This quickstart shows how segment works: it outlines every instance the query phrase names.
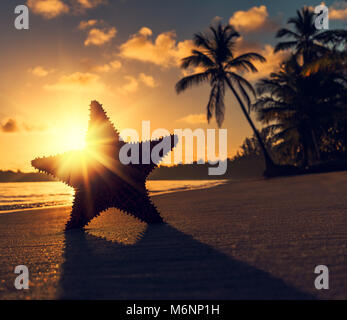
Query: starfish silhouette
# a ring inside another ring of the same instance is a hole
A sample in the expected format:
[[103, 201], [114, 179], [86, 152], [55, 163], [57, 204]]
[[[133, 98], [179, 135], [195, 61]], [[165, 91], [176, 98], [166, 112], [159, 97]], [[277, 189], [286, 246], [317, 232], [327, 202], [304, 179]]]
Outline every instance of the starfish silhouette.
[[[109, 208], [114, 207], [147, 223], [162, 223], [163, 219], [150, 199], [145, 185], [146, 179], [152, 170], [157, 167], [158, 163], [177, 143], [177, 136], [173, 135], [152, 141], [133, 143], [127, 143], [122, 140], [118, 132], [110, 121], [101, 105], [96, 101], [92, 101], [90, 107], [90, 117], [86, 139], [86, 149], [81, 151], [71, 151], [55, 156], [37, 158], [32, 161], [32, 166], [42, 172], [52, 175], [75, 189], [75, 195], [70, 218], [66, 225], [66, 230], [76, 228], [83, 228], [95, 217]], [[125, 165], [120, 161], [119, 152], [123, 146], [129, 151], [138, 150], [139, 156], [139, 164], [132, 163]], [[154, 162], [143, 150], [150, 150], [150, 155], [156, 146], [159, 150], [159, 159]], [[166, 150], [159, 145], [165, 138], [170, 140], [170, 150]], [[147, 162], [143, 163], [148, 158]]]

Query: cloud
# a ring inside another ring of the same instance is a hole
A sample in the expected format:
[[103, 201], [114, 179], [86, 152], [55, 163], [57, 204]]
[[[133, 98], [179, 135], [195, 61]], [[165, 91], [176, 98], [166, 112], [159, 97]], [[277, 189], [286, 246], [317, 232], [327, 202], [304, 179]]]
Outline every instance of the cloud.
[[51, 19], [63, 14], [67, 13], [70, 11], [69, 6], [62, 1], [60, 0], [28, 0], [27, 3], [28, 7], [36, 14], [40, 15], [47, 19]]
[[63, 14], [70, 13], [77, 14], [84, 13], [87, 9], [92, 9], [100, 5], [107, 4], [107, 0], [69, 0], [71, 1], [63, 0], [27, 0], [27, 6], [31, 9], [33, 13], [40, 15], [47, 19], [55, 18]]
[[121, 94], [126, 94], [134, 92], [138, 90], [140, 83], [142, 83], [146, 86], [150, 88], [154, 88], [158, 86], [158, 84], [152, 76], [144, 74], [145, 73], [141, 73], [137, 76], [139, 77], [129, 76], [124, 77], [127, 81], [127, 83], [120, 87], [118, 90]]
[[242, 36], [236, 39], [235, 54], [238, 55], [248, 52], [258, 52], [262, 50], [264, 46], [264, 44], [258, 41], [251, 40], [247, 40]]
[[46, 68], [40, 66], [36, 66], [36, 67], [28, 69], [28, 72], [38, 77], [44, 77], [48, 75], [50, 73], [54, 72], [54, 69], [49, 69], [51, 70], [45, 69]]
[[30, 132], [36, 132], [43, 131], [47, 130], [47, 126], [46, 125], [42, 125], [32, 124], [23, 123], [23, 125], [22, 125], [25, 131]]
[[19, 127], [18, 126], [17, 121], [11, 118], [5, 121], [5, 122], [0, 124], [0, 127], [1, 131], [8, 133], [10, 133], [19, 131]]
[[114, 60], [108, 63], [101, 65], [96, 64], [92, 59], [86, 58], [82, 59], [80, 63], [82, 68], [87, 72], [105, 73], [113, 71], [118, 70], [122, 67], [122, 63], [118, 60]]
[[347, 20], [347, 3], [346, 1], [344, 2], [334, 2], [332, 6], [329, 7], [329, 18], [333, 20]]
[[206, 114], [202, 114], [202, 113], [200, 114], [191, 114], [184, 117], [180, 119], [176, 120], [176, 121], [180, 122], [184, 122], [190, 124], [206, 124], [207, 122]]
[[211, 20], [211, 23], [212, 25], [220, 22], [224, 19], [222, 18], [224, 17], [216, 16]]
[[20, 124], [17, 120], [13, 118], [10, 118], [0, 123], [0, 131], [7, 133], [19, 132], [24, 130], [25, 131], [30, 132], [39, 131], [43, 131], [47, 129], [46, 126], [40, 125], [36, 125], [24, 123]]
[[141, 36], [147, 37], [152, 36], [153, 32], [152, 34], [152, 30], [146, 27], [142, 27], [139, 31], [138, 34], [143, 35]]
[[110, 71], [111, 69], [110, 65], [109, 64], [105, 64], [103, 65], [98, 65], [93, 67], [92, 71], [94, 72], [101, 73], [105, 73]]
[[99, 21], [95, 19], [91, 19], [86, 21], [81, 21], [79, 24], [78, 28], [82, 30], [84, 30], [90, 27], [94, 26], [99, 23]]
[[91, 9], [103, 4], [107, 4], [107, 1], [105, 0], [77, 0], [77, 3], [83, 8], [87, 9]]
[[117, 32], [115, 27], [110, 27], [112, 28], [106, 28], [102, 29], [94, 28], [90, 29], [88, 33], [87, 38], [84, 43], [85, 46], [93, 45], [98, 46], [100, 46], [108, 42], [113, 38], [115, 37], [116, 33]]
[[269, 19], [269, 15], [266, 6], [262, 5], [258, 7], [255, 6], [246, 11], [236, 11], [233, 15], [229, 20], [229, 24], [234, 26], [237, 30], [246, 33], [253, 32], [272, 31], [278, 27], [278, 24], [274, 21]]
[[56, 83], [52, 84], [45, 85], [44, 88], [51, 91], [62, 91], [83, 92], [98, 92], [103, 91], [105, 87], [103, 83], [100, 82], [100, 78], [97, 74], [89, 73], [76, 72], [71, 74], [61, 76]]
[[139, 76], [140, 81], [141, 81], [147, 86], [151, 88], [157, 87], [158, 85], [157, 83], [152, 76], [144, 74], [145, 73], [141, 73]]
[[125, 78], [128, 82], [119, 88], [118, 91], [123, 94], [126, 94], [131, 93], [137, 91], [139, 83], [138, 82], [136, 78], [132, 76], [126, 76]]
[[[339, 1], [341, 2], [334, 2], [331, 6], [327, 6], [329, 10], [329, 19], [334, 20], [347, 20], [347, 4], [346, 0], [345, 2]], [[310, 8], [313, 12], [315, 9], [315, 7], [313, 6], [309, 6], [309, 10]], [[323, 2], [321, 2], [321, 5], [327, 5]]]
[[112, 61], [108, 64], [114, 69], [117, 70], [121, 68], [122, 67], [122, 63], [120, 61], [116, 60]]
[[152, 30], [146, 27], [143, 27], [127, 41], [120, 46], [120, 56], [124, 58], [132, 59], [144, 62], [149, 62], [164, 67], [168, 67], [177, 66], [182, 58], [190, 54], [194, 46], [192, 40], [186, 40], [181, 42], [177, 42], [176, 37], [176, 33], [173, 31], [164, 32], [158, 35], [154, 41], [152, 39]]

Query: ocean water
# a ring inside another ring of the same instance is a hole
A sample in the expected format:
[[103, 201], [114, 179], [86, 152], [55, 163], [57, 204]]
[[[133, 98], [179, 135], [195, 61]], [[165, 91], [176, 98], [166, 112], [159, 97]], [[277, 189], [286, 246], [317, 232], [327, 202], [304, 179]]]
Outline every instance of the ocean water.
[[[25, 209], [40, 208], [58, 206], [72, 205], [74, 190], [61, 182], [24, 182], [22, 183], [0, 183], [0, 212], [9, 211], [13, 211]], [[172, 192], [206, 188], [225, 183], [226, 180], [165, 180], [155, 181], [151, 180], [146, 182], [150, 195], [163, 194]]]

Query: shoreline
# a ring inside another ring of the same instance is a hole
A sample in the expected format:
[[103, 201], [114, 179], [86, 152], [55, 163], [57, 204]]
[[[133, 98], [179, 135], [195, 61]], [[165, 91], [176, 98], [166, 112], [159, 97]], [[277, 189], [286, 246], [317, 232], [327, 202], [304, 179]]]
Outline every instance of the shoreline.
[[[230, 183], [233, 180], [222, 180], [219, 182], [215, 182], [215, 185], [199, 186], [195, 188], [185, 189], [184, 188], [180, 189], [163, 191], [153, 192], [153, 194], [150, 194], [150, 197], [154, 197], [166, 194], [190, 191], [195, 190], [199, 190], [213, 188], [217, 186]], [[70, 207], [71, 209], [72, 204], [64, 204], [60, 205], [44, 206], [39, 207], [21, 208], [14, 209], [8, 210], [0, 210], [0, 216], [1, 214], [10, 213], [15, 213], [25, 211], [29, 211], [45, 209], [50, 209]], [[176, 180], [159, 180], [162, 181], [178, 181]], [[193, 181], [191, 180], [179, 180], [180, 182], [183, 181]], [[46, 181], [49, 182], [60, 182], [58, 181]], [[208, 180], [197, 180], [200, 181], [210, 181]], [[160, 181], [158, 180], [153, 180], [156, 181]]]
[[57, 205], [53, 206], [40, 207], [30, 208], [17, 209], [11, 210], [5, 210], [1, 211], [0, 209], [0, 215], [4, 214], [15, 213], [23, 213], [29, 211], [38, 211], [47, 209], [47, 210], [51, 209], [66, 208], [71, 208], [71, 205]]

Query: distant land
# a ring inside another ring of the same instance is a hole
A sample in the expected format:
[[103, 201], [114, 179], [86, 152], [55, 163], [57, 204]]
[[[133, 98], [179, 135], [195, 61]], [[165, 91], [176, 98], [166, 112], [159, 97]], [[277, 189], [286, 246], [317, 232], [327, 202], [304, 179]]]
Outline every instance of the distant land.
[[198, 164], [195, 162], [191, 164], [181, 164], [173, 166], [161, 166], [152, 172], [148, 179], [153, 180], [207, 180], [230, 179], [244, 179], [257, 178], [261, 177], [265, 168], [263, 158], [258, 156], [256, 157], [249, 157], [241, 159], [235, 158], [231, 160], [227, 158], [227, 172], [223, 175], [208, 175], [208, 168], [212, 168], [212, 165], [207, 163], [203, 164]]
[[37, 172], [33, 172], [25, 173], [20, 171], [16, 171], [18, 172], [7, 170], [9, 171], [4, 171], [0, 170], [0, 182], [5, 182], [9, 183], [10, 182], [36, 182], [51, 181], [55, 181], [55, 179], [49, 176], [42, 173]]
[[[181, 164], [173, 166], [161, 166], [154, 170], [149, 177], [149, 180], [207, 180], [230, 179], [248, 179], [261, 177], [264, 170], [264, 165], [262, 157], [247, 157], [247, 159], [239, 159], [227, 160], [227, 170], [225, 174], [218, 176], [214, 175], [208, 176], [208, 168], [211, 168], [211, 164], [206, 163], [204, 164], [198, 164], [195, 162], [191, 164]], [[0, 182], [32, 182], [55, 181], [55, 179], [43, 173], [33, 172], [26, 173], [19, 171], [0, 171]]]

